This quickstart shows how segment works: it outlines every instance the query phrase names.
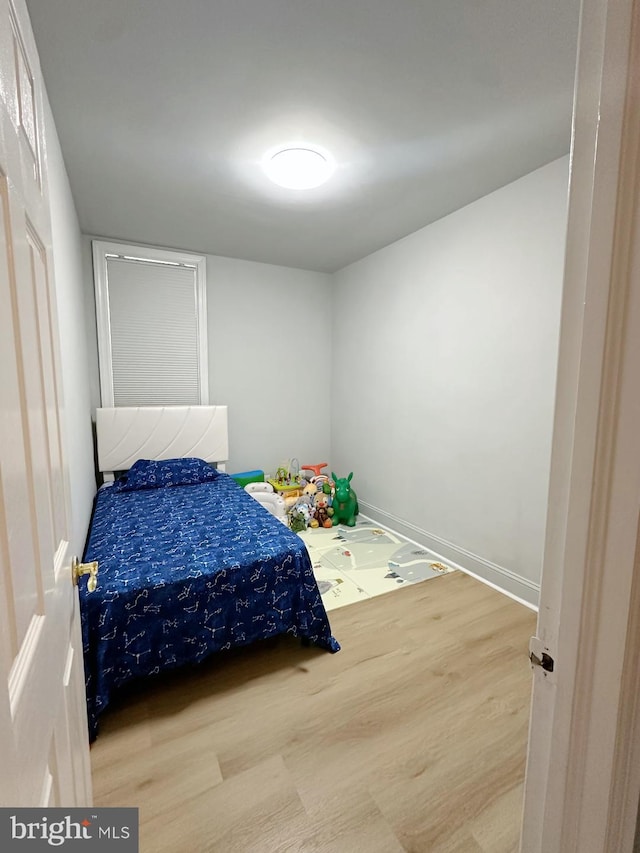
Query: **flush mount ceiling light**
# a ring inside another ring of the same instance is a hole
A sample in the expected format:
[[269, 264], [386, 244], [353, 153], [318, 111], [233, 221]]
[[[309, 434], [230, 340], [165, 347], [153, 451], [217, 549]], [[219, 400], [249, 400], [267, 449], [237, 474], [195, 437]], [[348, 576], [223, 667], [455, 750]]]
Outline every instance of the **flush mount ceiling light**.
[[263, 165], [266, 174], [272, 181], [280, 186], [291, 189], [309, 189], [317, 187], [326, 182], [334, 171], [334, 166], [329, 156], [314, 149], [300, 146], [292, 146], [268, 153], [265, 158]]

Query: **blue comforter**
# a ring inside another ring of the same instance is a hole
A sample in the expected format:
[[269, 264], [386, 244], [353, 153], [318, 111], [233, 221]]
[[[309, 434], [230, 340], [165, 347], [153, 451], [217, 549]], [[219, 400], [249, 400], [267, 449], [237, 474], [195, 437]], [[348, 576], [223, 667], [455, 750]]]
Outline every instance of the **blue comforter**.
[[79, 582], [87, 695], [91, 740], [96, 736], [98, 716], [107, 706], [114, 689], [135, 678], [201, 660], [215, 651], [284, 633], [305, 639], [335, 653], [340, 647], [333, 637], [304, 543], [240, 487], [230, 476], [216, 472], [215, 478], [201, 482], [181, 484], [161, 482], [123, 489], [119, 483], [99, 489], [84, 559], [99, 561], [98, 589], [89, 594], [84, 579]]

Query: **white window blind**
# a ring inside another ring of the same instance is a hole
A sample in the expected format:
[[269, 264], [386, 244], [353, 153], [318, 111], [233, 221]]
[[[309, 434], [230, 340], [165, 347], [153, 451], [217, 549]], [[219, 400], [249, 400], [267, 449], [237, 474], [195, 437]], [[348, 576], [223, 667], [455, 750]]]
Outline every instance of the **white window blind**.
[[206, 375], [206, 319], [204, 315], [204, 258], [179, 256], [174, 253], [130, 247], [124, 249], [116, 244], [94, 243], [102, 406], [183, 405], [207, 403], [208, 394]]

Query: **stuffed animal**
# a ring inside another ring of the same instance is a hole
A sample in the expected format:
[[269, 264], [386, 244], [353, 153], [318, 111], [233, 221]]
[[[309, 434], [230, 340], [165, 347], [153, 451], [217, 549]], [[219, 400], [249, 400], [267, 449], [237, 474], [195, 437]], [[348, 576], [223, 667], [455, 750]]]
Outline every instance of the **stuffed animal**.
[[289, 512], [289, 525], [292, 531], [296, 532], [300, 532], [307, 529], [311, 516], [311, 511], [308, 505], [300, 498], [294, 507]]
[[305, 503], [307, 503], [310, 507], [314, 507], [316, 496], [318, 490], [317, 486], [313, 483], [309, 483], [304, 486], [302, 497]]
[[318, 522], [318, 526], [321, 526], [327, 528], [332, 526], [332, 519], [330, 518], [326, 504], [319, 504], [316, 508], [314, 514], [314, 519]]
[[318, 491], [315, 497], [315, 504], [313, 508], [313, 513], [312, 518], [317, 522], [317, 526], [323, 526], [328, 527], [332, 524], [327, 523], [327, 519], [330, 519], [331, 512], [329, 510], [328, 496], [321, 491]]
[[356, 494], [350, 485], [353, 475], [353, 471], [345, 478], [338, 478], [332, 471], [332, 475], [335, 485], [335, 493], [332, 505], [334, 510], [333, 524], [343, 523], [351, 527], [355, 526], [356, 520], [356, 516], [359, 512], [359, 508]]
[[300, 507], [297, 506], [289, 512], [289, 526], [292, 531], [296, 533], [306, 530], [307, 525], [307, 521], [303, 512], [302, 512]]

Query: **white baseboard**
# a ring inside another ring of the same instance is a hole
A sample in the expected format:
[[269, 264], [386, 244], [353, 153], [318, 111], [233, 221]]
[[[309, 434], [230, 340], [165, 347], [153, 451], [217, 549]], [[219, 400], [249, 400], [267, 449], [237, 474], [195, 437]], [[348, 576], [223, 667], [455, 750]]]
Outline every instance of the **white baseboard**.
[[359, 500], [360, 511], [362, 516], [406, 538], [431, 552], [435, 558], [476, 578], [537, 612], [540, 586], [534, 582], [436, 536], [377, 507]]

